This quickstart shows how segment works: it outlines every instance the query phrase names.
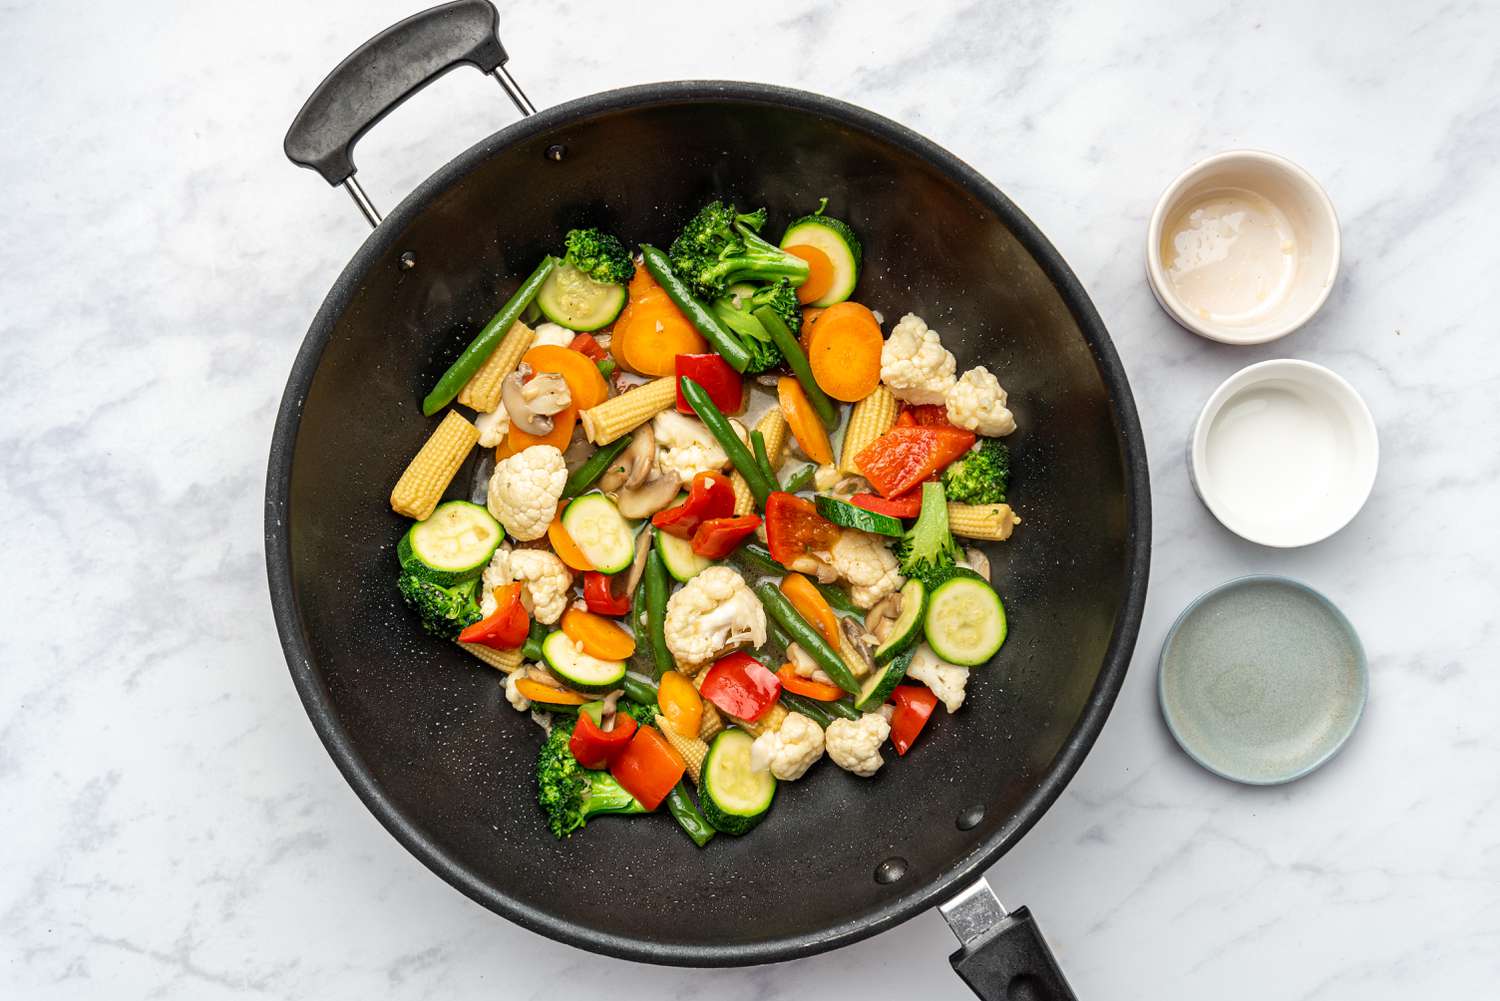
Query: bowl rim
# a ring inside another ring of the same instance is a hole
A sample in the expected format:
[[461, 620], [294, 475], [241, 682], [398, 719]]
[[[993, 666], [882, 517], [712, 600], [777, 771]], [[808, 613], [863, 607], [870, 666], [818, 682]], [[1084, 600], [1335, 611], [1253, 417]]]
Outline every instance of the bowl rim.
[[[1189, 165], [1170, 182], [1156, 202], [1148, 225], [1146, 255], [1147, 281], [1159, 304], [1179, 325], [1200, 336], [1220, 343], [1245, 346], [1268, 343], [1286, 336], [1301, 328], [1319, 312], [1330, 296], [1340, 270], [1341, 256], [1341, 228], [1336, 210], [1325, 189], [1305, 168], [1284, 156], [1259, 148], [1238, 148], [1212, 154]], [[1166, 217], [1184, 190], [1209, 168], [1237, 160], [1252, 162], [1263, 168], [1282, 172], [1310, 192], [1330, 225], [1332, 241], [1326, 276], [1319, 294], [1306, 309], [1264, 332], [1248, 335], [1229, 327], [1207, 323], [1194, 314], [1179, 297], [1168, 280], [1160, 251], [1160, 240]]]
[[[1253, 786], [1273, 786], [1286, 784], [1306, 776], [1326, 764], [1346, 746], [1363, 718], [1369, 695], [1369, 672], [1367, 656], [1358, 632], [1340, 608], [1321, 591], [1298, 579], [1274, 573], [1252, 573], [1231, 578], [1199, 594], [1178, 615], [1164, 637], [1157, 659], [1157, 694], [1158, 708], [1165, 725], [1178, 745], [1189, 758], [1204, 769], [1226, 780]], [[1355, 655], [1355, 668], [1359, 683], [1359, 690], [1347, 730], [1317, 758], [1294, 771], [1271, 778], [1261, 779], [1232, 774], [1214, 765], [1200, 755], [1178, 729], [1168, 708], [1166, 692], [1167, 651], [1181, 628], [1192, 614], [1208, 600], [1225, 592], [1261, 583], [1281, 584], [1302, 591], [1322, 604], [1351, 641]]]
[[[498, 130], [450, 160], [413, 189], [363, 241], [339, 275], [311, 323], [291, 367], [276, 418], [268, 460], [264, 515], [264, 542], [274, 618], [290, 673], [314, 728], [341, 773], [372, 814], [419, 861], [472, 900], [531, 931], [588, 951], [644, 963], [700, 967], [742, 966], [801, 958], [856, 942], [901, 923], [944, 900], [983, 872], [1030, 830], [1066, 787], [1102, 730], [1131, 661], [1144, 612], [1151, 550], [1151, 501], [1145, 440], [1127, 375], [1102, 320], [1079, 279], [1039, 228], [992, 183], [949, 151], [901, 124], [848, 102], [793, 88], [737, 81], [683, 80], [631, 86], [589, 95], [546, 108]], [[441, 194], [502, 149], [598, 114], [683, 104], [716, 102], [789, 108], [818, 115], [910, 151], [938, 169], [994, 212], [1052, 281], [1079, 330], [1107, 388], [1124, 470], [1125, 553], [1118, 612], [1096, 681], [1078, 719], [1046, 773], [1007, 823], [925, 885], [895, 895], [883, 908], [814, 933], [711, 945], [685, 945], [603, 932], [509, 897], [450, 855], [386, 795], [334, 711], [328, 687], [314, 669], [312, 649], [293, 586], [289, 523], [290, 483], [303, 400], [335, 325], [365, 281], [366, 273], [399, 242], [406, 227]]]
[[[1254, 363], [1238, 370], [1222, 381], [1210, 395], [1200, 411], [1191, 432], [1189, 464], [1193, 486], [1199, 499], [1219, 523], [1239, 537], [1262, 546], [1281, 549], [1301, 548], [1326, 540], [1347, 526], [1363, 509], [1372, 493], [1378, 474], [1380, 455], [1378, 428], [1363, 396], [1344, 378], [1325, 366], [1301, 359], [1277, 358]], [[1336, 524], [1314, 537], [1278, 538], [1258, 534], [1236, 524], [1221, 502], [1215, 502], [1211, 479], [1205, 475], [1207, 464], [1206, 440], [1212, 421], [1232, 396], [1257, 383], [1266, 381], [1289, 369], [1310, 373], [1335, 395], [1352, 402], [1361, 430], [1367, 431], [1370, 443], [1370, 473], [1356, 501]]]

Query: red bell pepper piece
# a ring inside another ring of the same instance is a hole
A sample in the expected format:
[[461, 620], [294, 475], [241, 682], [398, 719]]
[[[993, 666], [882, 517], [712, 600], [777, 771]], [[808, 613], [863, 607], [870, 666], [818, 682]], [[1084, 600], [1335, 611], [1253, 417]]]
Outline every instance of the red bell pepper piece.
[[817, 513], [813, 502], [779, 490], [769, 495], [765, 507], [767, 545], [773, 559], [787, 567], [806, 552], [827, 553], [839, 537], [840, 529]]
[[596, 725], [588, 713], [580, 712], [572, 735], [569, 742], [569, 749], [579, 764], [588, 769], [603, 769], [624, 751], [634, 736], [637, 729], [636, 721], [626, 712], [615, 713], [613, 729], [607, 731]]
[[675, 370], [677, 390], [676, 409], [683, 414], [697, 415], [686, 401], [681, 391], [681, 379], [688, 376], [701, 386], [719, 409], [726, 414], [739, 412], [743, 404], [743, 378], [719, 354], [704, 354], [680, 354], [675, 356]]
[[586, 606], [590, 612], [602, 615], [619, 617], [628, 614], [631, 606], [631, 597], [627, 595], [618, 595], [614, 593], [612, 586], [614, 576], [594, 571], [584, 571], [584, 595]]
[[921, 503], [921, 490], [917, 490], [889, 499], [873, 494], [856, 494], [849, 499], [852, 504], [863, 509], [897, 518], [915, 518], [920, 515]]
[[494, 591], [498, 606], [495, 613], [463, 629], [458, 636], [459, 641], [502, 650], [518, 648], [526, 641], [529, 628], [529, 618], [521, 600], [521, 583], [513, 583], [498, 587]]
[[961, 429], [908, 426], [893, 428], [862, 450], [855, 458], [855, 464], [880, 494], [886, 497], [894, 497], [905, 493], [958, 458], [973, 445], [976, 437], [973, 432]]
[[742, 541], [759, 527], [761, 520], [758, 515], [751, 514], [738, 517], [708, 519], [701, 522], [695, 531], [692, 540], [693, 553], [708, 559], [717, 560], [727, 557]]
[[583, 354], [591, 360], [597, 363], [606, 357], [606, 353], [590, 333], [578, 333], [570, 344], [570, 349]]
[[899, 685], [892, 691], [891, 700], [896, 706], [891, 722], [891, 740], [899, 755], [903, 756], [912, 745], [932, 714], [938, 700], [936, 695], [925, 687], [917, 685]]
[[950, 428], [955, 426], [948, 419], [946, 406], [941, 404], [924, 404], [920, 405], [904, 405], [900, 412], [895, 423], [899, 426]]
[[718, 472], [700, 472], [693, 477], [687, 501], [653, 515], [652, 522], [660, 530], [690, 541], [699, 524], [706, 520], [732, 517], [734, 507], [734, 491], [729, 479]]
[[631, 741], [610, 763], [609, 770], [616, 780], [648, 810], [655, 810], [681, 779], [686, 770], [686, 763], [681, 756], [654, 727], [644, 726], [637, 728]]
[[737, 651], [721, 658], [710, 668], [699, 689], [701, 695], [723, 711], [740, 719], [755, 720], [777, 702], [782, 688], [781, 680], [765, 666], [745, 652]]

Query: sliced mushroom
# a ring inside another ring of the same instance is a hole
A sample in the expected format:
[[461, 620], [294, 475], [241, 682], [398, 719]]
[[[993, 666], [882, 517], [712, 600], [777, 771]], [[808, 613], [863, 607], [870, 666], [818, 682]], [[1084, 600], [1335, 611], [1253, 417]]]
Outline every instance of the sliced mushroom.
[[866, 630], [875, 636], [878, 642], [883, 643], [889, 636], [894, 622], [900, 615], [902, 603], [901, 594], [897, 592], [886, 596], [868, 611], [864, 620]]
[[863, 669], [855, 672], [861, 677], [867, 676], [875, 667], [870, 645], [871, 637], [856, 620], [849, 618], [840, 618], [840, 628], [848, 649], [857, 656], [862, 663]]
[[544, 372], [536, 375], [522, 385], [522, 396], [532, 412], [548, 416], [561, 412], [571, 404], [571, 393], [564, 377], [560, 373]]
[[634, 487], [627, 487], [619, 491], [616, 498], [618, 510], [625, 518], [640, 519], [648, 517], [668, 507], [680, 492], [680, 481], [676, 475], [659, 475]]
[[968, 566], [987, 580], [990, 580], [990, 563], [986, 554], [975, 546], [965, 550], [964, 561]]
[[607, 694], [603, 700], [601, 711], [600, 729], [606, 732], [613, 731], [618, 701], [623, 694], [623, 689], [617, 689]]
[[526, 380], [533, 370], [524, 362], [502, 382], [502, 402], [513, 424], [526, 433], [534, 435], [545, 435], [553, 430], [553, 421], [551, 416], [533, 408], [525, 393]]
[[560, 681], [540, 664], [534, 664], [527, 668], [525, 677], [551, 687], [560, 689], [564, 687]]
[[809, 551], [795, 558], [792, 563], [788, 564], [788, 569], [807, 574], [814, 574], [820, 583], [831, 584], [838, 580], [838, 572], [831, 562], [831, 554], [824, 552], [813, 553]]
[[623, 487], [633, 488], [639, 486], [649, 474], [655, 459], [655, 436], [651, 425], [648, 421], [633, 432], [631, 442], [608, 468], [598, 482], [599, 489], [607, 493], [615, 493]]
[[624, 596], [633, 597], [636, 589], [642, 578], [651, 548], [655, 532], [644, 531], [637, 538], [636, 553], [634, 560], [626, 576], [624, 591]]

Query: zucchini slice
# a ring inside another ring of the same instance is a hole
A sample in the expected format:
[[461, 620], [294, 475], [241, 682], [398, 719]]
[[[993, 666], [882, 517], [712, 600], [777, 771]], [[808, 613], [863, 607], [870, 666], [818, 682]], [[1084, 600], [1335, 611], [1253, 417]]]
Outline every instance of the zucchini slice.
[[605, 693], [620, 687], [626, 673], [626, 662], [603, 660], [582, 652], [568, 636], [559, 630], [549, 634], [541, 643], [542, 654], [548, 666], [567, 686], [586, 693]]
[[668, 573], [678, 582], [686, 582], [716, 562], [697, 554], [692, 549], [691, 542], [656, 529], [655, 534], [655, 544], [661, 556]]
[[607, 574], [619, 572], [631, 564], [635, 555], [635, 539], [629, 523], [619, 512], [615, 504], [604, 493], [589, 493], [572, 501], [562, 515], [563, 526], [582, 553], [599, 572]]
[[479, 578], [503, 537], [503, 529], [485, 507], [462, 500], [454, 500], [439, 505], [426, 520], [414, 524], [398, 543], [397, 558], [403, 570], [428, 582], [446, 587]]
[[855, 708], [863, 712], [875, 712], [885, 703], [894, 689], [903, 679], [914, 656], [915, 648], [909, 648], [887, 664], [879, 668], [863, 682], [860, 692], [855, 698]]
[[839, 526], [891, 537], [898, 538], [905, 534], [905, 529], [900, 519], [862, 508], [830, 496], [818, 495], [815, 499], [815, 506], [818, 513], [828, 520]]
[[703, 766], [700, 801], [701, 808], [710, 825], [720, 832], [733, 835], [744, 834], [756, 825], [770, 809], [778, 783], [770, 771], [754, 771], [750, 763], [752, 739], [744, 730], [728, 729], [718, 735], [711, 746]]
[[924, 619], [924, 631], [927, 642], [939, 658], [952, 664], [971, 667], [985, 663], [1001, 648], [1007, 635], [1007, 622], [1003, 603], [991, 586], [976, 575], [963, 574], [952, 577], [937, 586], [930, 595]]
[[814, 214], [795, 220], [784, 233], [779, 245], [782, 249], [799, 245], [816, 247], [828, 257], [833, 267], [834, 279], [827, 293], [807, 305], [816, 307], [826, 307], [850, 298], [857, 283], [862, 259], [862, 247], [859, 238], [848, 224], [836, 218]]
[[569, 264], [558, 263], [539, 289], [535, 302], [540, 310], [549, 320], [574, 331], [595, 331], [613, 322], [626, 305], [627, 291], [623, 285], [597, 282]]
[[927, 589], [920, 580], [911, 577], [900, 591], [901, 609], [885, 641], [876, 648], [873, 655], [874, 662], [878, 665], [886, 664], [916, 644], [920, 638], [927, 604]]

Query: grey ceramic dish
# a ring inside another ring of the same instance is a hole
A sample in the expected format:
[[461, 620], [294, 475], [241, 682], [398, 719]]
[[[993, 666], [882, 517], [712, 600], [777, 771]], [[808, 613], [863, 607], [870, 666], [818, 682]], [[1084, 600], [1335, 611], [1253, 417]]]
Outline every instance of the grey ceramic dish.
[[1198, 597], [1179, 616], [1164, 641], [1159, 663], [1158, 693], [1165, 724], [1184, 751], [1197, 763], [1222, 777], [1247, 784], [1270, 785], [1294, 781], [1321, 766], [1342, 748], [1358, 724], [1368, 696], [1368, 670], [1362, 646], [1352, 625], [1326, 597], [1301, 582], [1274, 575], [1253, 575], [1230, 580]]

